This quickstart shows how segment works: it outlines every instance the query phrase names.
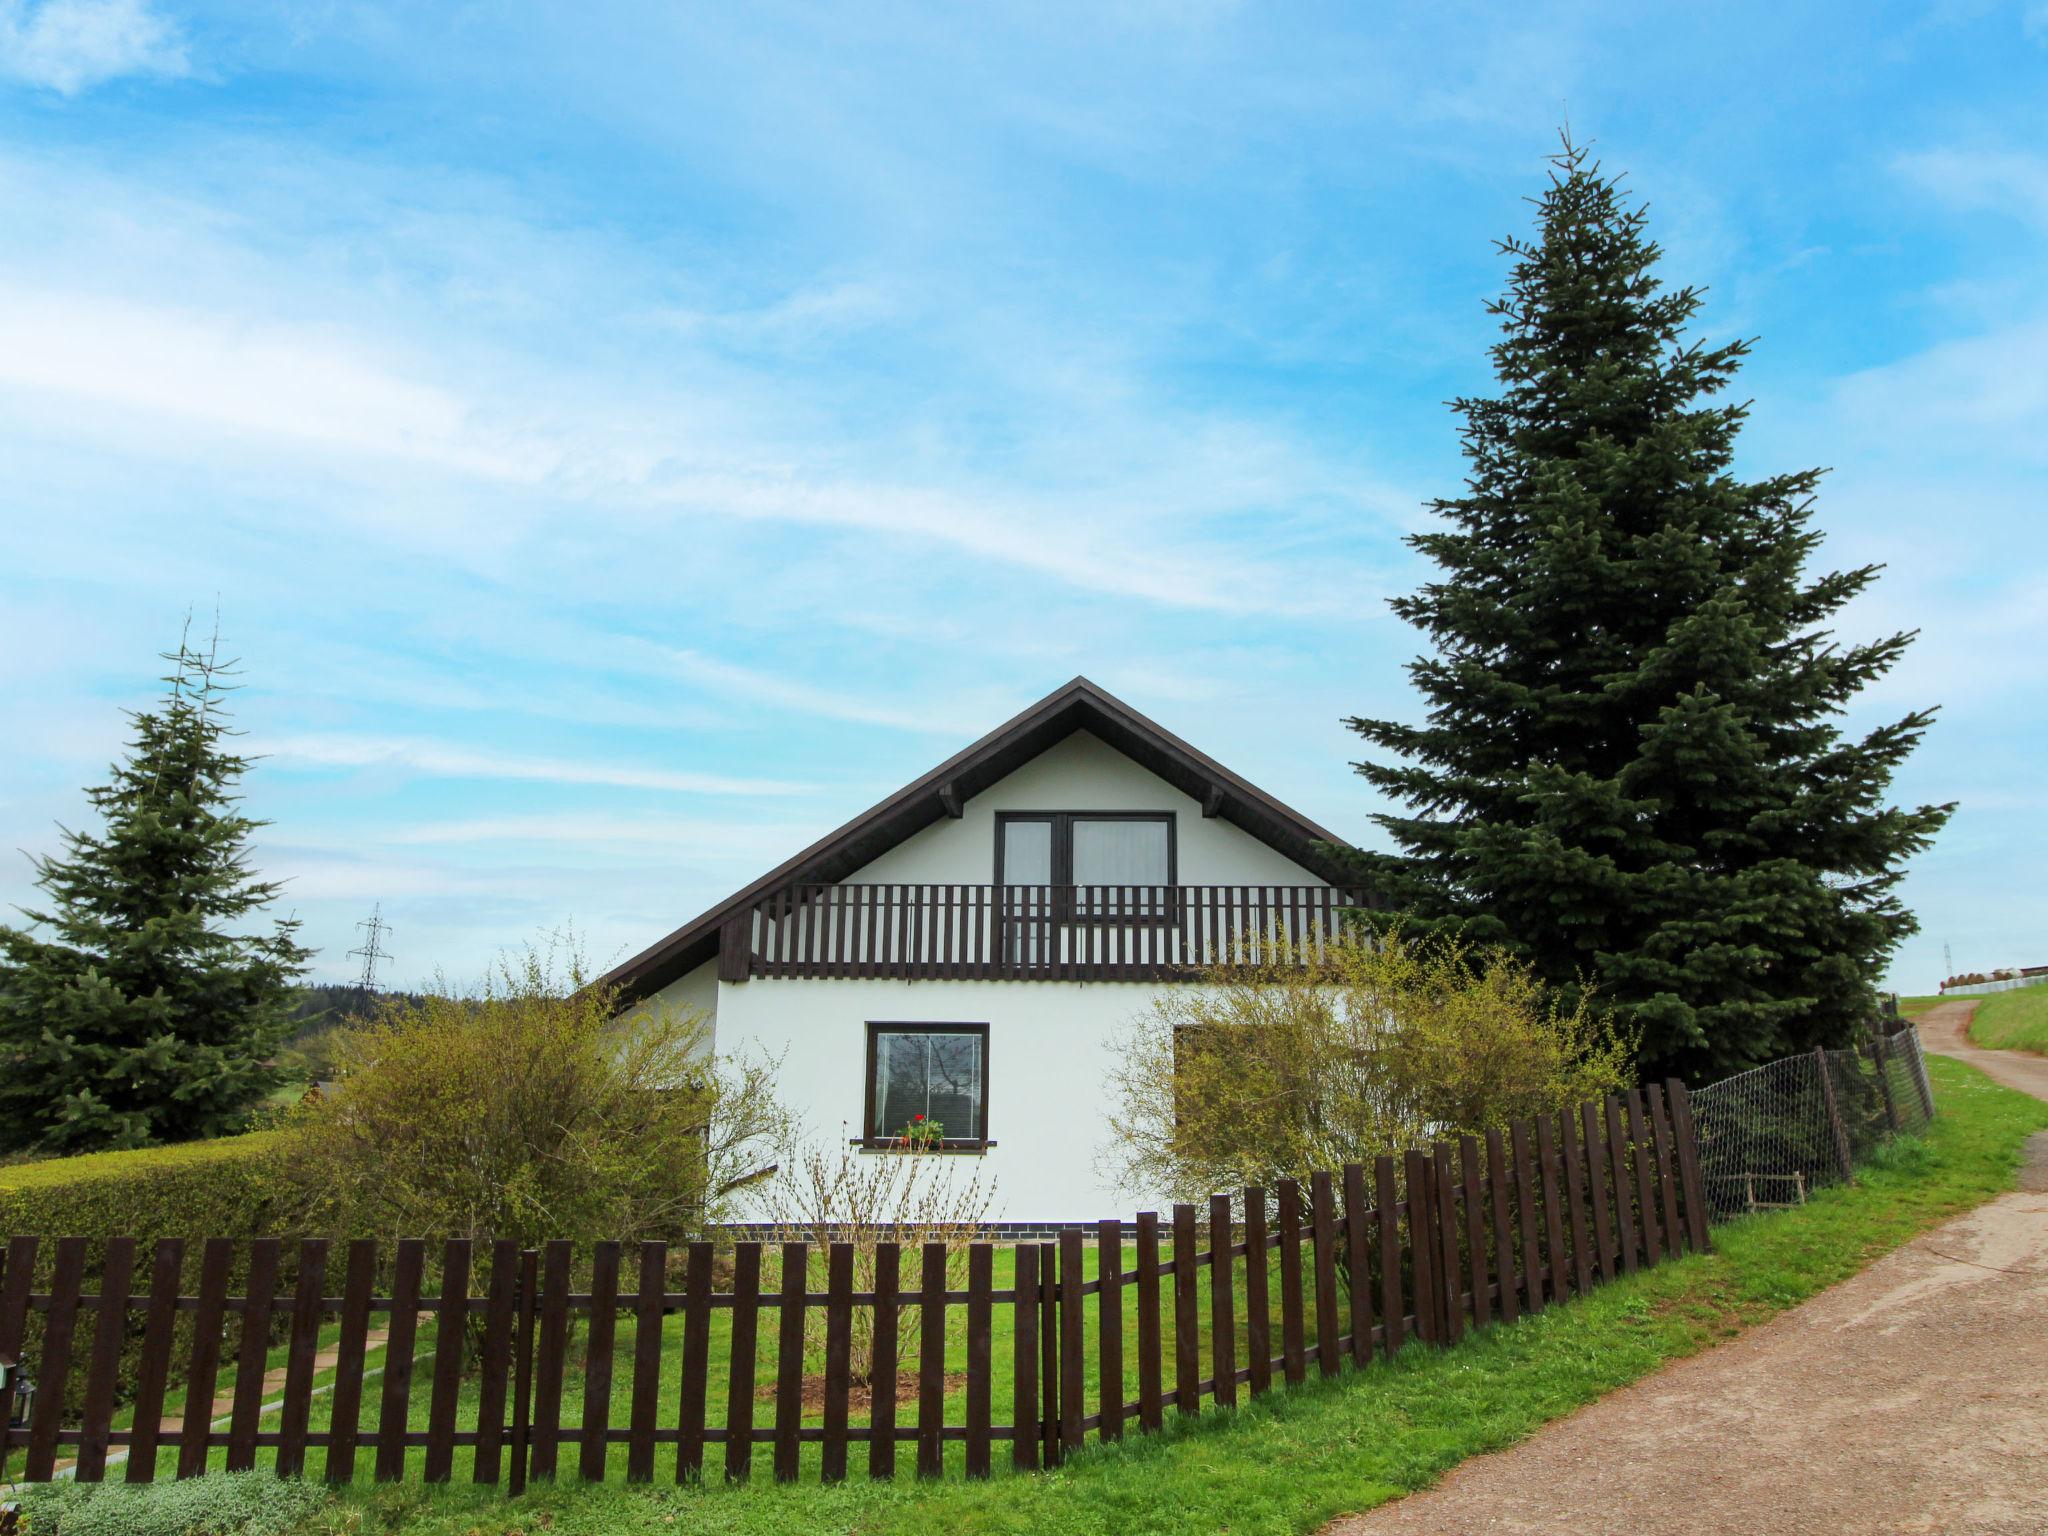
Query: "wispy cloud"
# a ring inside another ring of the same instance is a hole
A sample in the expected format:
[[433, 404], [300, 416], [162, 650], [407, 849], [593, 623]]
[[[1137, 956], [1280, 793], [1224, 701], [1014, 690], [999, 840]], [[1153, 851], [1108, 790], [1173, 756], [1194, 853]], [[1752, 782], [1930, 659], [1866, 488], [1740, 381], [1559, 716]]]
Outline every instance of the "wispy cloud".
[[112, 79], [132, 75], [180, 76], [189, 72], [186, 45], [177, 26], [158, 14], [145, 0], [43, 0], [40, 5], [21, 0], [0, 0], [0, 73], [70, 96]]
[[432, 741], [333, 733], [295, 735], [251, 742], [249, 752], [284, 768], [383, 768], [430, 776], [467, 779], [525, 780], [723, 796], [785, 797], [811, 794], [814, 786], [772, 778], [733, 777], [639, 767], [626, 764], [480, 751]]

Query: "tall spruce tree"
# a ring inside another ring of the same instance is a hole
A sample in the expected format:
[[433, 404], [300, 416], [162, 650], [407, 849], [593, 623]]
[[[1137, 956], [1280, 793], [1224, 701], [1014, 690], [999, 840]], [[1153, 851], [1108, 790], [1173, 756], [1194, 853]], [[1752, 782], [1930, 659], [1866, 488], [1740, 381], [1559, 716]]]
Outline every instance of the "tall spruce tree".
[[1931, 722], [1931, 709], [1849, 740], [1836, 722], [1856, 692], [1894, 666], [1913, 635], [1838, 645], [1823, 625], [1878, 574], [1875, 566], [1808, 577], [1816, 469], [1748, 482], [1730, 469], [1747, 406], [1721, 401], [1750, 347], [1742, 340], [1711, 348], [1686, 336], [1702, 295], [1660, 285], [1645, 211], [1567, 135], [1538, 204], [1537, 238], [1500, 243], [1513, 265], [1505, 296], [1490, 305], [1505, 334], [1491, 350], [1499, 394], [1455, 401], [1468, 468], [1466, 495], [1431, 503], [1449, 526], [1410, 538], [1442, 574], [1391, 606], [1433, 645], [1409, 670], [1428, 705], [1425, 725], [1353, 718], [1351, 728], [1399, 760], [1355, 765], [1407, 811], [1379, 816], [1401, 852], [1366, 859], [1388, 908], [1509, 944], [1569, 998], [1587, 983], [1641, 1036], [1643, 1070], [1709, 1077], [1852, 1036], [1874, 1007], [1874, 984], [1886, 956], [1918, 925], [1895, 895], [1905, 858], [1928, 844], [1953, 807], [1888, 805], [1889, 780]]
[[309, 953], [295, 942], [296, 920], [278, 920], [267, 934], [234, 931], [275, 899], [281, 887], [255, 878], [246, 864], [249, 837], [262, 824], [239, 813], [234, 789], [250, 762], [225, 748], [230, 732], [222, 709], [233, 667], [181, 640], [160, 706], [130, 715], [133, 731], [127, 759], [111, 768], [111, 782], [86, 792], [105, 825], [98, 835], [64, 830], [62, 853], [33, 861], [48, 910], [23, 912], [42, 933], [0, 926], [0, 1148], [65, 1153], [209, 1136], [238, 1129], [279, 1077], [267, 1061], [291, 1026], [292, 984]]

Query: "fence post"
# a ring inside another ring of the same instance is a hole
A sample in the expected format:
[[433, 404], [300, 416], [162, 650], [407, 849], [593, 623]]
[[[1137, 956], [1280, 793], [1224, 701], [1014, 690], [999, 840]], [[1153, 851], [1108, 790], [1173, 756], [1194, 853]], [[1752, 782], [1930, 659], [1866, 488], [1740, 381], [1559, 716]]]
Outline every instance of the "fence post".
[[1670, 1106], [1684, 1198], [1687, 1227], [1695, 1250], [1704, 1253], [1711, 1248], [1708, 1226], [1708, 1211], [1700, 1162], [1696, 1126], [1692, 1115], [1688, 1090], [1682, 1080], [1671, 1078], [1666, 1081], [1666, 1095]]
[[524, 1493], [528, 1475], [530, 1405], [533, 1374], [533, 1339], [536, 1314], [536, 1295], [538, 1272], [538, 1249], [526, 1248], [520, 1254], [516, 1296], [515, 1362], [508, 1484], [508, 1493], [514, 1498]]
[[1815, 1065], [1819, 1073], [1825, 1109], [1834, 1143], [1838, 1165], [1845, 1182], [1854, 1183], [1853, 1164], [1845, 1127], [1840, 1116], [1826, 1050], [1817, 1046], [1814, 1052]]
[[1924, 1054], [1917, 1030], [1911, 1031], [1911, 1057], [1912, 1077], [1926, 1115], [1929, 1120], [1933, 1119], [1935, 1108], [1930, 1083], [1925, 1065]]
[[1889, 1078], [1887, 1039], [1880, 1028], [1873, 1033], [1872, 1052], [1888, 1125], [1892, 1131], [1897, 1132], [1903, 1127]]

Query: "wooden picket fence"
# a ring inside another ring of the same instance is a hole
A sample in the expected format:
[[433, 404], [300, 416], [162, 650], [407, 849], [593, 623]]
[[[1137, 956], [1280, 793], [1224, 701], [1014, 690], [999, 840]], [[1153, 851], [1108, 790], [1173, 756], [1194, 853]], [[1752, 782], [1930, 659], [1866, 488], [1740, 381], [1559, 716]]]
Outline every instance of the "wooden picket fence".
[[[967, 1246], [964, 1289], [954, 1288], [958, 1247], [879, 1245], [869, 1288], [855, 1290], [855, 1247], [826, 1244], [823, 1292], [810, 1290], [813, 1253], [804, 1243], [737, 1242], [725, 1276], [708, 1241], [671, 1251], [660, 1242], [637, 1244], [634, 1283], [621, 1288], [622, 1244], [597, 1243], [582, 1262], [572, 1244], [440, 1244], [438, 1285], [426, 1286], [427, 1244], [400, 1240], [384, 1258], [376, 1241], [203, 1241], [195, 1294], [181, 1294], [187, 1244], [175, 1238], [154, 1244], [146, 1289], [136, 1289], [138, 1241], [106, 1239], [94, 1291], [86, 1290], [87, 1239], [14, 1237], [0, 1269], [0, 1364], [36, 1344], [33, 1410], [14, 1425], [13, 1372], [0, 1392], [0, 1478], [12, 1448], [25, 1445], [22, 1480], [185, 1477], [270, 1463], [281, 1476], [303, 1476], [315, 1448], [326, 1480], [377, 1479], [451, 1480], [462, 1451], [472, 1480], [511, 1488], [560, 1475], [570, 1446], [581, 1479], [606, 1478], [619, 1445], [628, 1481], [698, 1477], [716, 1446], [726, 1478], [749, 1478], [757, 1445], [767, 1445], [775, 1479], [797, 1479], [812, 1445], [823, 1480], [845, 1479], [852, 1445], [864, 1445], [867, 1475], [890, 1478], [908, 1442], [918, 1477], [941, 1476], [954, 1443], [967, 1476], [988, 1476], [1000, 1442], [1019, 1471], [1054, 1465], [1079, 1448], [1237, 1401], [1421, 1341], [1454, 1344], [1468, 1328], [1517, 1318], [1709, 1240], [1696, 1139], [1686, 1088], [1674, 1081], [1506, 1129], [1291, 1182], [1151, 1214], [1010, 1245], [1011, 1283], [997, 1286], [998, 1246]], [[890, 1371], [874, 1372], [864, 1423], [851, 1413], [854, 1318], [864, 1309], [879, 1358], [894, 1359], [902, 1322], [915, 1313], [915, 1391], [902, 1395]], [[806, 1402], [806, 1316], [823, 1314], [822, 1404]], [[217, 1403], [229, 1316], [239, 1317], [231, 1390]], [[182, 1417], [164, 1421], [176, 1353], [182, 1357]], [[773, 1384], [756, 1380], [762, 1332], [774, 1329]], [[367, 1368], [374, 1323], [383, 1333], [381, 1381]], [[436, 1318], [429, 1360], [420, 1360], [420, 1318]], [[414, 1376], [426, 1363], [424, 1426], [417, 1423]], [[949, 1318], [964, 1318], [964, 1349], [949, 1351]], [[316, 1394], [328, 1399], [327, 1429], [310, 1427]], [[719, 1312], [726, 1361], [715, 1369], [711, 1341]], [[1005, 1377], [1007, 1422], [995, 1421], [998, 1375]], [[129, 1428], [115, 1428], [117, 1401], [133, 1404]], [[477, 1260], [487, 1258], [488, 1283], [472, 1295]], [[265, 1377], [274, 1344], [285, 1364]]]

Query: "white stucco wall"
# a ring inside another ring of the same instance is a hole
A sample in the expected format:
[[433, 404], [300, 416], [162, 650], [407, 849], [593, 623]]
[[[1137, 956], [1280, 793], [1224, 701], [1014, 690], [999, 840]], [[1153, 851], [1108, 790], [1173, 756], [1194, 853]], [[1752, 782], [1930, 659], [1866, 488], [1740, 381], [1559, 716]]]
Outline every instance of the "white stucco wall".
[[947, 1156], [948, 1173], [960, 1175], [977, 1169], [997, 1183], [990, 1220], [1027, 1222], [1070, 1221], [1131, 1214], [1135, 1207], [1095, 1169], [1114, 1030], [1148, 1006], [1152, 988], [1131, 983], [1100, 983], [753, 979], [719, 986], [719, 1035], [721, 1052], [756, 1050], [782, 1061], [777, 1080], [783, 1100], [801, 1110], [812, 1138], [831, 1145], [858, 1136], [864, 1104], [866, 1025], [869, 1021], [988, 1023], [987, 1067], [988, 1135], [997, 1145], [986, 1154]]
[[628, 1009], [622, 1017], [630, 1021], [635, 1016], [660, 1013], [670, 1009], [687, 1009], [705, 1015], [709, 1027], [707, 1044], [716, 1047], [718, 993], [717, 964], [715, 959], [703, 964]]
[[1203, 817], [1201, 805], [1089, 733], [1078, 731], [967, 802], [960, 819], [942, 818], [847, 878], [848, 883], [987, 883], [992, 881], [997, 811], [1126, 811], [1175, 812], [1179, 884], [1325, 885], [1324, 881], [1227, 820]]

